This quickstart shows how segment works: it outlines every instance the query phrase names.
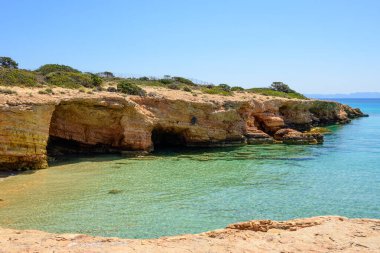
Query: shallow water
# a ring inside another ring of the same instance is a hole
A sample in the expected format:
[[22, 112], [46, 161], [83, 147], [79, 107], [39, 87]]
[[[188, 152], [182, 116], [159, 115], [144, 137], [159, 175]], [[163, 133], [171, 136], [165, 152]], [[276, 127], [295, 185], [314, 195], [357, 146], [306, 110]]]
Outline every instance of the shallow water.
[[[186, 233], [195, 233], [224, 227], [230, 223], [254, 219], [283, 219], [320, 215], [341, 215], [351, 217], [361, 217], [380, 218], [380, 100], [341, 100], [370, 114], [369, 118], [358, 119], [345, 126], [332, 126], [333, 134], [326, 135], [324, 144], [311, 146], [261, 145], [226, 149], [180, 150], [163, 150], [145, 158], [133, 159], [116, 156], [106, 156], [73, 158], [66, 164], [57, 165], [46, 170], [0, 179], [0, 226], [24, 229], [38, 229], [53, 232], [71, 232], [105, 236], [114, 236], [134, 238], [145, 238]], [[116, 194], [108, 193], [115, 189]]]

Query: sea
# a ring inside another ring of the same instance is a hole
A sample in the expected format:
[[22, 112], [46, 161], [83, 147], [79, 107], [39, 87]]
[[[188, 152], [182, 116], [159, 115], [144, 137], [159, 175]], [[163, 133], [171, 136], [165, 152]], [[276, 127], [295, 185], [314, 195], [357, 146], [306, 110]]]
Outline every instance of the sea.
[[189, 233], [197, 233], [222, 228], [232, 223], [256, 219], [270, 219], [279, 220], [326, 215], [336, 215], [348, 217], [380, 218], [380, 99], [334, 99], [339, 102], [359, 108], [370, 117], [356, 119], [345, 125], [334, 125], [327, 127], [333, 132], [326, 135], [323, 145], [250, 145], [232, 148], [202, 149], [161, 149], [148, 156], [135, 158], [128, 158], [115, 155], [100, 155], [89, 157], [71, 157], [46, 169], [0, 178], [0, 226], [21, 229], [35, 229], [59, 233], [81, 233], [100, 236], [113, 236], [127, 238], [152, 238]]

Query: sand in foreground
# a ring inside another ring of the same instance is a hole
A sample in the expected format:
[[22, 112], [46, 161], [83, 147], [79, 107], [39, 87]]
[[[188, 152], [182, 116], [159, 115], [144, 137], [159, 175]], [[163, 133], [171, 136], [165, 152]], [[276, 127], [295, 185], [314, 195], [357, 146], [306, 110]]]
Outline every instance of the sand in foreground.
[[90, 252], [219, 252], [341, 252], [380, 252], [380, 220], [372, 219], [349, 219], [342, 217], [328, 216], [291, 220], [283, 222], [269, 221], [252, 221], [229, 225], [227, 228], [193, 235], [184, 235], [154, 239], [126, 239], [97, 237], [75, 234], [53, 234], [40, 231], [26, 230], [0, 229], [0, 252]]

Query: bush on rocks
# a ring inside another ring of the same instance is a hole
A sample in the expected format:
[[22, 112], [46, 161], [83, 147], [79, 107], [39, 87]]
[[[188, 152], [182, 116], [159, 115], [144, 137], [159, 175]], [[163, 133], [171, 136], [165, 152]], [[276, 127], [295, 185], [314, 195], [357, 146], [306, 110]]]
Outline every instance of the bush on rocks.
[[133, 95], [145, 96], [146, 94], [146, 92], [141, 88], [135, 84], [127, 80], [121, 80], [117, 85], [117, 89], [118, 91], [126, 94]]
[[172, 83], [173, 84], [169, 84], [168, 87], [170, 89], [176, 90], [180, 90], [180, 86], [176, 84]]

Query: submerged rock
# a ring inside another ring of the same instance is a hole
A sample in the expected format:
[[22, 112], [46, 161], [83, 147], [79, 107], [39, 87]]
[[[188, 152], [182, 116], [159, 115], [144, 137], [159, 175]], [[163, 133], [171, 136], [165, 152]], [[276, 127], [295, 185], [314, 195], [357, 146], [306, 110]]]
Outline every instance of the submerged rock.
[[123, 192], [123, 190], [113, 189], [109, 191], [108, 190], [108, 194], [119, 194]]
[[303, 133], [314, 134], [328, 134], [333, 132], [329, 129], [324, 127], [315, 127], [313, 128], [312, 128], [308, 131], [307, 131]]

